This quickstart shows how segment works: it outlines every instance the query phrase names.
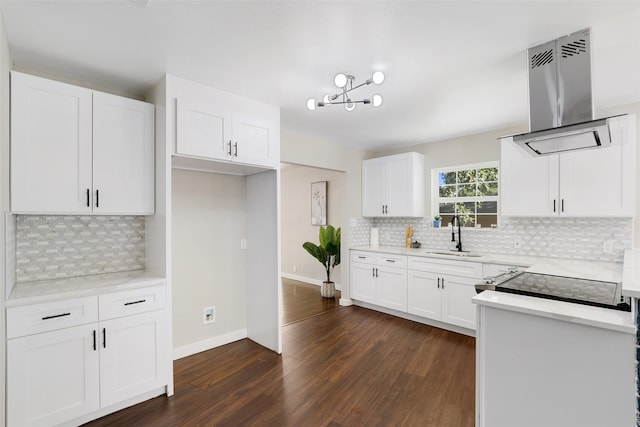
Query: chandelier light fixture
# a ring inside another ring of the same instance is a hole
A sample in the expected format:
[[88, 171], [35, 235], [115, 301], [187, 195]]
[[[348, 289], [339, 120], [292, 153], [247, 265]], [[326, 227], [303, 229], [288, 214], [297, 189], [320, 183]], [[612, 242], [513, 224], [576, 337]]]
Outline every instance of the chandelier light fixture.
[[376, 93], [369, 98], [365, 98], [361, 100], [351, 100], [349, 93], [363, 86], [373, 84], [378, 85], [382, 84], [385, 78], [384, 73], [380, 71], [375, 71], [372, 76], [361, 84], [355, 85], [355, 77], [351, 75], [340, 73], [335, 76], [334, 83], [342, 91], [332, 95], [328, 94], [324, 96], [322, 100], [318, 101], [313, 98], [309, 98], [306, 105], [309, 110], [313, 111], [318, 107], [325, 107], [325, 106], [342, 104], [347, 111], [353, 111], [357, 103], [368, 104], [376, 108], [382, 105], [383, 99], [381, 95]]

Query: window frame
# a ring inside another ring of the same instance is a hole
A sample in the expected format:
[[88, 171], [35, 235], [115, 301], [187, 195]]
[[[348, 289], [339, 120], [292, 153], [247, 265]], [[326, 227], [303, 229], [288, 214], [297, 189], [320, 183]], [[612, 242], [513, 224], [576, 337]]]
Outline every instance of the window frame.
[[[501, 178], [500, 171], [500, 161], [490, 161], [443, 167], [431, 169], [431, 208], [432, 216], [440, 215], [441, 216], [450, 215], [449, 213], [441, 214], [439, 210], [440, 204], [448, 202], [454, 203], [475, 202], [480, 202], [487, 201], [496, 202], [496, 228], [500, 227], [501, 216], [500, 215]], [[496, 196], [469, 196], [449, 198], [440, 198], [439, 173], [457, 172], [462, 170], [479, 169], [484, 168], [497, 168], [497, 181], [498, 191]], [[493, 229], [495, 227], [480, 227], [481, 230]], [[465, 228], [477, 228], [474, 226], [468, 226]], [[478, 215], [476, 211], [475, 215]]]

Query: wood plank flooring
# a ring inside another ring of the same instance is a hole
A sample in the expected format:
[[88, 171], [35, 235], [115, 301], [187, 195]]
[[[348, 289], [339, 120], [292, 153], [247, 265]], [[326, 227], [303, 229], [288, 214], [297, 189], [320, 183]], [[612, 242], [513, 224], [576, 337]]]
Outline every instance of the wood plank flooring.
[[283, 355], [278, 355], [246, 339], [175, 361], [175, 395], [170, 398], [162, 396], [92, 422], [86, 426], [289, 426], [334, 427], [369, 426], [470, 427], [474, 425], [475, 385], [475, 339], [359, 307], [338, 308], [283, 327]]
[[282, 278], [282, 324], [285, 325], [299, 321], [307, 318], [339, 307], [340, 291], [336, 291], [334, 298], [323, 298], [320, 294], [320, 287], [294, 280]]

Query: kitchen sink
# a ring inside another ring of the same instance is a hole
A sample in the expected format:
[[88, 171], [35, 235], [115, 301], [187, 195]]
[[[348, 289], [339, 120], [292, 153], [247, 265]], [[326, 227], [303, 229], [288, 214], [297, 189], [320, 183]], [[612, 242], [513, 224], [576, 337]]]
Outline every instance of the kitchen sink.
[[450, 251], [427, 251], [426, 254], [441, 255], [457, 257], [466, 257], [473, 258], [482, 257], [482, 255], [477, 254], [468, 252]]

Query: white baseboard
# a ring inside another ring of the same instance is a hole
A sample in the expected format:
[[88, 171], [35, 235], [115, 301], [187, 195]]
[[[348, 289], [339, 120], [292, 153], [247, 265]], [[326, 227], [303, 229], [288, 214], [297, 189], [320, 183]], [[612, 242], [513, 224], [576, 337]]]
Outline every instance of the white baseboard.
[[[281, 272], [281, 277], [306, 283], [318, 286], [321, 286], [323, 281], [318, 279], [311, 278], [309, 277], [286, 273]], [[342, 290], [342, 288], [340, 284], [336, 283], [335, 285], [337, 290]]]
[[179, 359], [204, 351], [208, 350], [246, 338], [247, 338], [247, 329], [242, 329], [214, 337], [183, 346], [179, 347], [173, 349], [173, 360]]

